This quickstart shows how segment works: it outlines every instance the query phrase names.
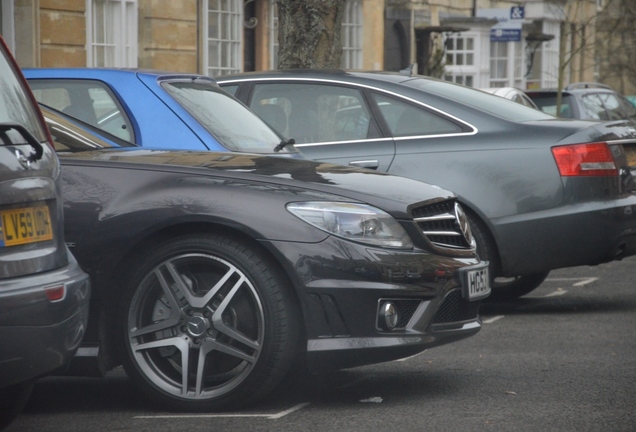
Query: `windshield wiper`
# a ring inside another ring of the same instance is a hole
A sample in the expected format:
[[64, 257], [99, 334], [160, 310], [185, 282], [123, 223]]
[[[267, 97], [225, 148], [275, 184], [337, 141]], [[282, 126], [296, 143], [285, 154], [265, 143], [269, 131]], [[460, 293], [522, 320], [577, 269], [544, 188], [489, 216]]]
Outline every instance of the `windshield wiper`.
[[295, 140], [292, 138], [286, 140], [285, 139], [281, 140], [281, 141], [278, 145], [273, 148], [274, 152], [278, 152], [288, 145], [292, 145], [295, 144]]

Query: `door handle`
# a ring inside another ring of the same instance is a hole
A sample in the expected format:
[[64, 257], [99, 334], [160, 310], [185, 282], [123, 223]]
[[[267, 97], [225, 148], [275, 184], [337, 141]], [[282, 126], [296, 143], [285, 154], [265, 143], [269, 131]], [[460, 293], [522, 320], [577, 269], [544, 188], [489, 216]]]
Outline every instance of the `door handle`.
[[377, 160], [364, 160], [360, 161], [353, 161], [349, 162], [349, 165], [352, 166], [371, 169], [378, 169], [379, 165], [379, 161]]

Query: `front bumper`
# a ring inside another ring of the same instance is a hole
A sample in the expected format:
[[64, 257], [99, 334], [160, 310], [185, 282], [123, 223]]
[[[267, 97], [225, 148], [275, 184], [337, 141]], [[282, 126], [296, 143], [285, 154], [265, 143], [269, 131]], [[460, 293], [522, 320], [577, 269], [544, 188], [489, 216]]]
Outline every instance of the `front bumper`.
[[[60, 269], [31, 276], [0, 281], [0, 388], [29, 380], [68, 366], [83, 337], [88, 319], [88, 306], [90, 295], [90, 284], [88, 275], [82, 271], [69, 251], [69, 264]], [[65, 295], [62, 299], [52, 302], [47, 297], [45, 289], [62, 285], [66, 288]]]
[[[430, 348], [459, 340], [475, 334], [480, 330], [479, 301], [467, 301], [459, 270], [471, 266], [488, 266], [476, 258], [462, 258], [444, 257], [425, 251], [391, 251], [355, 244], [331, 237], [321, 243], [304, 245], [273, 242], [269, 245], [280, 257], [292, 279], [302, 308], [307, 344], [307, 358], [312, 369], [338, 369], [393, 360], [409, 356]], [[391, 330], [383, 328], [380, 317], [380, 306], [388, 301], [396, 304], [399, 315], [398, 324]]]

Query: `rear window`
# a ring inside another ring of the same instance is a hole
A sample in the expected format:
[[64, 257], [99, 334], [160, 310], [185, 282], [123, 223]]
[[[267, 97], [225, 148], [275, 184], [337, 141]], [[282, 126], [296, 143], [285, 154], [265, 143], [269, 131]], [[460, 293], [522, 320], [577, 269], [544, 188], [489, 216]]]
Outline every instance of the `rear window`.
[[528, 121], [550, 119], [553, 117], [537, 110], [527, 107], [516, 102], [483, 92], [478, 90], [447, 82], [427, 79], [413, 79], [405, 83], [405, 84], [445, 98], [451, 99], [481, 111], [485, 111], [508, 120], [515, 121]]
[[[0, 43], [0, 77], [0, 123], [16, 123], [24, 126], [38, 141], [43, 142], [46, 140], [46, 135], [39, 121], [38, 114], [30, 102], [31, 98], [28, 91], [17, 77], [21, 74], [15, 70], [9, 60]], [[10, 137], [13, 143], [24, 143], [24, 138], [16, 132], [15, 135]]]
[[[198, 79], [197, 80], [167, 81], [161, 84], [164, 89], [198, 121], [204, 128], [230, 151], [256, 153], [275, 153], [274, 149], [281, 141], [277, 134], [262, 120], [242, 104], [216, 85], [206, 80]], [[282, 152], [288, 151], [285, 147]]]
[[551, 115], [563, 118], [574, 118], [574, 107], [576, 102], [574, 96], [569, 94], [562, 94], [562, 101], [560, 111], [557, 115], [557, 100], [556, 94], [550, 93], [536, 93], [531, 96], [532, 99], [540, 110]]

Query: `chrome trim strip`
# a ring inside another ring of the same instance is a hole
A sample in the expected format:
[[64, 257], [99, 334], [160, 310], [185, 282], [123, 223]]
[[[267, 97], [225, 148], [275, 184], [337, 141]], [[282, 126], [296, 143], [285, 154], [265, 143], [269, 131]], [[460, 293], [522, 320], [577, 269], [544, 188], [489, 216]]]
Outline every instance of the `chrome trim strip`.
[[434, 235], [459, 236], [463, 236], [463, 234], [455, 231], [422, 231], [425, 235], [429, 235], [436, 236]]
[[386, 347], [423, 344], [430, 342], [431, 338], [427, 338], [422, 334], [414, 335], [410, 334], [398, 333], [397, 335], [385, 337], [338, 337], [319, 339], [307, 339], [307, 351], [311, 352], [318, 351], [352, 350], [359, 349], [365, 349]]
[[445, 213], [443, 214], [435, 215], [433, 216], [419, 217], [412, 219], [416, 222], [423, 222], [441, 220], [455, 220], [455, 215], [449, 213]]
[[636, 138], [632, 139], [623, 139], [617, 140], [605, 141], [608, 145], [625, 144], [636, 144]]
[[346, 143], [348, 144], [351, 143], [378, 142], [383, 141], [392, 141], [395, 139], [392, 137], [384, 137], [386, 138], [366, 139], [357, 140], [339, 141], [331, 141], [315, 143], [298, 143], [293, 145], [296, 147], [307, 147], [321, 145], [336, 145]]

